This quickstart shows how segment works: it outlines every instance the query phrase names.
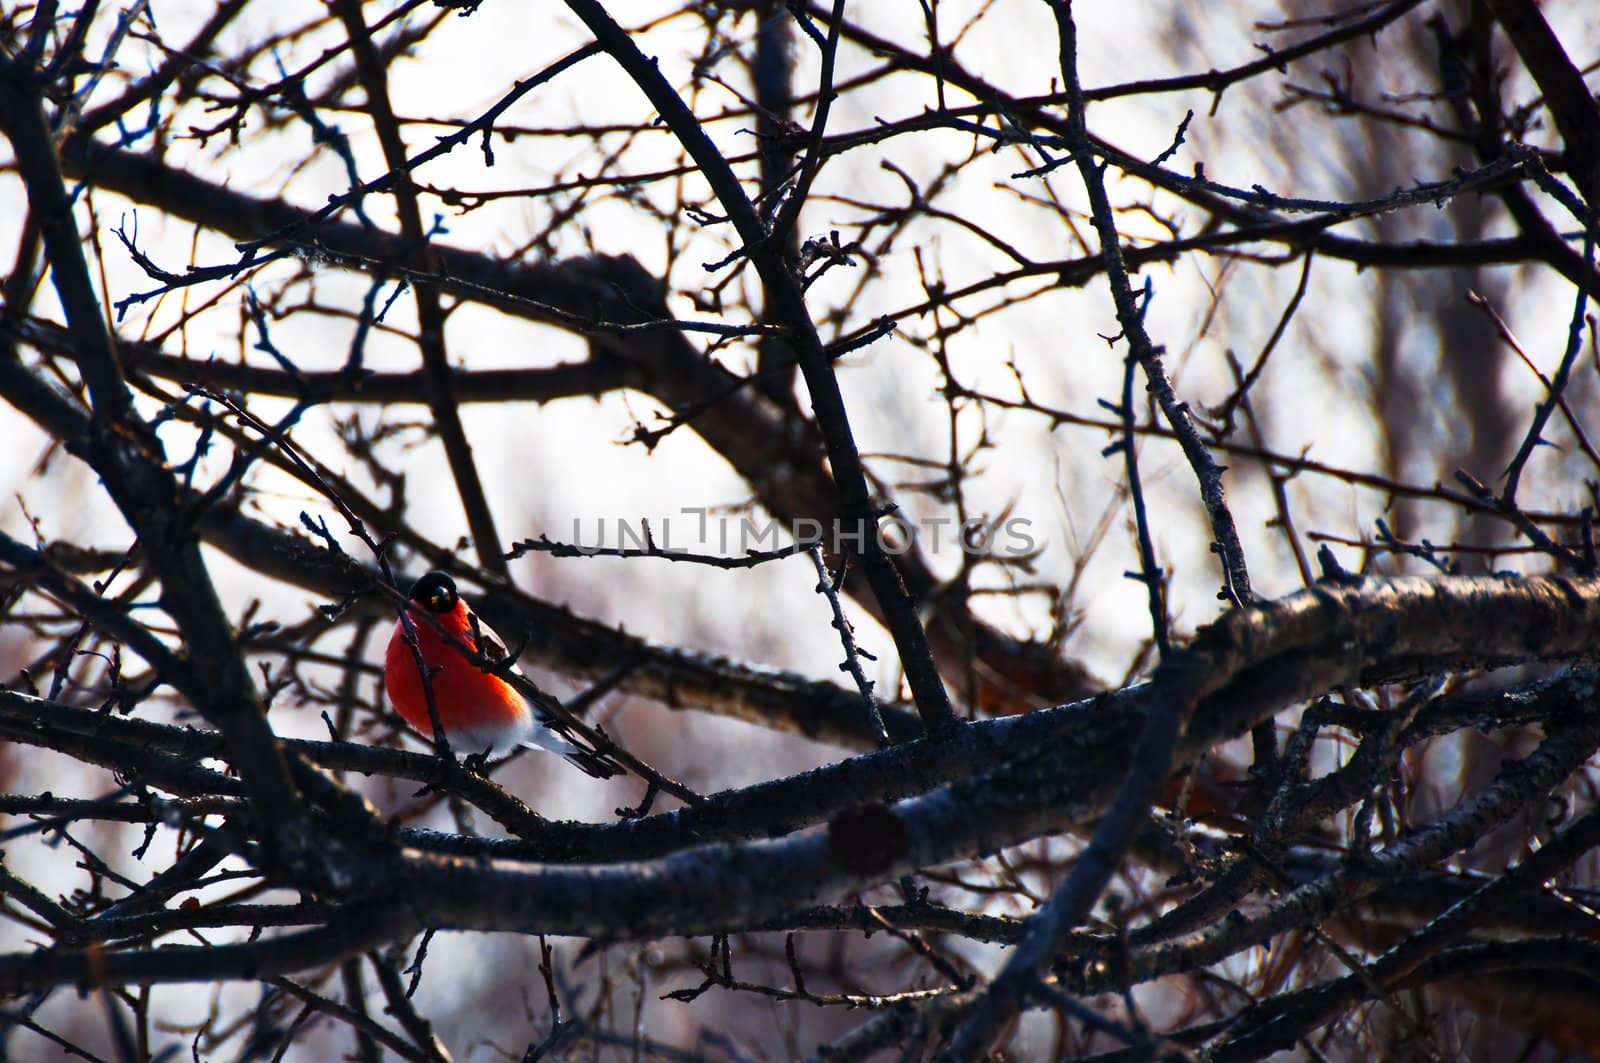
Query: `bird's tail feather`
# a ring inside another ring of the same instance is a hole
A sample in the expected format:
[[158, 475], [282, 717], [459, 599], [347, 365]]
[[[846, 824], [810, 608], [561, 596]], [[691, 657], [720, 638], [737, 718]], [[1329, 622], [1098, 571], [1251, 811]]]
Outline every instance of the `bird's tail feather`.
[[600, 779], [608, 778], [625, 773], [625, 769], [608, 755], [579, 744], [557, 732], [555, 721], [538, 722], [526, 743], [562, 756], [588, 775]]
[[592, 777], [600, 779], [606, 779], [623, 773], [625, 769], [604, 754], [574, 747], [573, 751], [565, 754], [567, 760]]

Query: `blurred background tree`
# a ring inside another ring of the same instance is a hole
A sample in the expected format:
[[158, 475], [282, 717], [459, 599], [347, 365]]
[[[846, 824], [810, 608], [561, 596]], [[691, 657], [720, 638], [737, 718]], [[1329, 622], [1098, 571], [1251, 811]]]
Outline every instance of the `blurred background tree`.
[[[11, 5], [0, 17], [2, 493], [0, 517], [0, 1048], [15, 1058], [812, 1059], [1265, 1057], [1553, 1058], [1600, 1053], [1600, 927], [1594, 916], [1600, 593], [1594, 580], [1597, 216], [1600, 193], [1599, 14], [1577, 1], [1125, 5], [1057, 0], [568, 4], [157, 2]], [[382, 699], [379, 660], [411, 579], [445, 569], [579, 729], [630, 769], [600, 784], [542, 756], [467, 761], [408, 732]]]

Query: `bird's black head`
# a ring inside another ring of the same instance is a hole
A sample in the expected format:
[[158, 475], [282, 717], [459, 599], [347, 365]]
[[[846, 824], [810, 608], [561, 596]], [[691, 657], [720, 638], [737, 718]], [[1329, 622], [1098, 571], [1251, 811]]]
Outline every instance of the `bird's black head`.
[[414, 583], [409, 596], [411, 600], [417, 602], [432, 613], [444, 613], [452, 611], [459, 601], [455, 582], [451, 577], [441, 571], [430, 571]]

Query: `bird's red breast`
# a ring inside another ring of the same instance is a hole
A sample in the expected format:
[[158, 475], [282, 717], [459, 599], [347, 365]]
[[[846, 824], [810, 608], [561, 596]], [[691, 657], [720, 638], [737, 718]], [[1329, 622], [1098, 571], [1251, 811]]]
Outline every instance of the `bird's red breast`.
[[[450, 737], [470, 733], [478, 738], [506, 731], [527, 729], [530, 711], [521, 695], [507, 681], [480, 669], [434, 629], [430, 617], [464, 646], [474, 646], [469, 607], [459, 599], [451, 610], [429, 614], [415, 602], [408, 603], [423, 661], [431, 676], [431, 685], [440, 721]], [[386, 651], [384, 675], [387, 697], [406, 722], [425, 736], [433, 735], [423, 677], [406, 639], [403, 626], [398, 620]]]

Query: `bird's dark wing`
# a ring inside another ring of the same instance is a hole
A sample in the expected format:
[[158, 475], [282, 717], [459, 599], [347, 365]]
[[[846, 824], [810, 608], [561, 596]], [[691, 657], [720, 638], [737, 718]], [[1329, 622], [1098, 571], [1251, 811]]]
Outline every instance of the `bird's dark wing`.
[[479, 619], [475, 613], [469, 613], [469, 625], [477, 649], [490, 662], [497, 663], [508, 657], [508, 651], [504, 643], [493, 629]]
[[[626, 769], [602, 752], [594, 749], [578, 735], [574, 733], [555, 712], [534, 697], [531, 704], [535, 718], [539, 723], [571, 746], [564, 754], [569, 761], [593, 777], [603, 779], [624, 773]], [[499, 662], [509, 655], [507, 649], [496, 633], [479, 619], [475, 613], [469, 613], [469, 625], [480, 652], [491, 662]], [[554, 699], [540, 691], [542, 697]]]

